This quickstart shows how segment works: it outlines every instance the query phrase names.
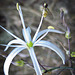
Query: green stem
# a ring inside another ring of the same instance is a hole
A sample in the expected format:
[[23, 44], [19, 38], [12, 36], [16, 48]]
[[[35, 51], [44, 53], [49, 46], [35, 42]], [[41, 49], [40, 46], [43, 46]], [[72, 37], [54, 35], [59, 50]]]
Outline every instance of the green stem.
[[50, 71], [52, 71], [58, 69], [75, 69], [75, 68], [69, 67], [54, 67], [52, 68], [47, 70], [43, 73], [46, 73]]

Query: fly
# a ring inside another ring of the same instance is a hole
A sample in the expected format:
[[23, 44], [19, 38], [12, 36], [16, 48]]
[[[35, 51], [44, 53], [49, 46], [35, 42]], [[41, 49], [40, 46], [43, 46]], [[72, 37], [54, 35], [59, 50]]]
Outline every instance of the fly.
[[53, 13], [49, 10], [48, 5], [49, 4], [45, 3], [44, 2], [42, 10], [43, 8], [44, 11], [44, 15], [43, 16], [45, 17], [49, 14], [50, 17], [54, 18], [54, 17]]

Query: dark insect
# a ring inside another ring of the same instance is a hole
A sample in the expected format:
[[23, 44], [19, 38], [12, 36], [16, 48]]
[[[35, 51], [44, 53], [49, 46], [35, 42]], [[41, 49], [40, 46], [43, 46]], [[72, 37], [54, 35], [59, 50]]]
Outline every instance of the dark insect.
[[46, 3], [44, 3], [43, 6], [44, 8], [48, 8], [48, 4]]
[[50, 17], [54, 18], [54, 16], [52, 12], [51, 11], [50, 9], [49, 11], [48, 4], [46, 3], [43, 4], [44, 13], [44, 17], [45, 17], [49, 14]]

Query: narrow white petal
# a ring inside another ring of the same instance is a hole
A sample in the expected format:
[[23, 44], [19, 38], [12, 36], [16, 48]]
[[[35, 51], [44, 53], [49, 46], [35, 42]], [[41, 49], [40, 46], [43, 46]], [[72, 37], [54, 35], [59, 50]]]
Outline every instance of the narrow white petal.
[[23, 40], [22, 40], [12, 33], [0, 25], [1, 28], [4, 29], [4, 30], [15, 38], [24, 42]]
[[1, 46], [5, 46], [14, 47], [26, 47], [22, 45], [9, 45], [11, 46], [4, 44], [0, 44]]
[[48, 41], [40, 40], [42, 41], [37, 42], [39, 43], [34, 44], [34, 46], [43, 46], [51, 49], [57, 53], [61, 58], [63, 62], [64, 65], [65, 63], [65, 57], [62, 51], [60, 50], [62, 49], [60, 49], [55, 45], [52, 43]]
[[32, 41], [34, 42], [41, 36], [48, 31], [49, 32], [53, 32], [63, 34], [65, 33], [58, 30], [52, 29], [46, 29], [44, 30], [43, 30], [38, 33], [36, 38], [34, 38], [36, 39]]
[[13, 40], [9, 42], [4, 50], [5, 51], [9, 48], [11, 44], [24, 44], [22, 45], [26, 44], [21, 41], [16, 39], [14, 40]]
[[28, 28], [26, 29], [28, 36], [30, 42], [31, 40], [31, 34], [30, 36], [31, 31], [30, 27], [26, 27]]
[[3, 29], [15, 38], [17, 38], [15, 39], [19, 38], [12, 33], [0, 25], [1, 28]]
[[[30, 35], [30, 32], [31, 30], [29, 30], [30, 29], [29, 27], [26, 29], [26, 34], [25, 34], [24, 29], [22, 29], [23, 36], [26, 42], [28, 42], [27, 39], [29, 39], [29, 41], [31, 41], [31, 35]], [[27, 34], [27, 36], [26, 35]], [[29, 36], [27, 37], [27, 36]]]
[[42, 75], [42, 73], [39, 65], [37, 59], [33, 48], [30, 48], [30, 50], [28, 50], [33, 63], [33, 65], [37, 75]]
[[5, 75], [8, 75], [9, 68], [12, 61], [15, 56], [24, 49], [26, 48], [22, 47], [20, 48], [15, 48], [7, 57], [4, 64], [4, 71]]
[[25, 30], [29, 31], [30, 35], [31, 34], [31, 30], [30, 27], [26, 27], [28, 28]]

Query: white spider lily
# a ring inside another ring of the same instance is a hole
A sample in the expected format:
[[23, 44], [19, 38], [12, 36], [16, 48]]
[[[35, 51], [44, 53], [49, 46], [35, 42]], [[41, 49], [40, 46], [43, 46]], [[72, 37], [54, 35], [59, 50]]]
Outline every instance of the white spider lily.
[[[39, 32], [43, 19], [43, 17], [44, 11], [42, 14], [41, 20], [38, 28], [32, 40], [30, 34], [31, 33], [31, 29], [29, 27], [27, 28], [26, 29], [25, 25], [22, 13], [21, 8], [22, 7], [18, 6], [18, 10], [20, 15], [23, 27], [22, 31], [23, 35], [23, 36], [25, 40], [23, 40], [13, 34], [0, 25], [1, 28], [3, 29], [15, 38], [15, 39], [10, 41], [7, 45], [2, 44], [0, 45], [6, 46], [6, 47], [4, 51], [5, 51], [10, 47], [14, 47], [16, 48], [12, 50], [12, 51], [7, 57], [4, 64], [4, 71], [5, 75], [8, 75], [9, 67], [14, 57], [20, 52], [25, 49], [27, 49], [28, 50], [33, 63], [33, 65], [37, 75], [42, 75], [42, 73], [39, 65], [34, 51], [34, 46], [41, 46], [46, 47], [53, 50], [54, 51], [59, 55], [63, 62], [64, 65], [65, 63], [65, 57], [61, 50], [55, 45], [48, 41], [42, 40], [48, 33], [49, 32], [53, 32], [63, 34], [63, 32], [53, 29], [46, 29]], [[11, 45], [13, 44], [20, 44], [18, 45]]]

